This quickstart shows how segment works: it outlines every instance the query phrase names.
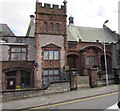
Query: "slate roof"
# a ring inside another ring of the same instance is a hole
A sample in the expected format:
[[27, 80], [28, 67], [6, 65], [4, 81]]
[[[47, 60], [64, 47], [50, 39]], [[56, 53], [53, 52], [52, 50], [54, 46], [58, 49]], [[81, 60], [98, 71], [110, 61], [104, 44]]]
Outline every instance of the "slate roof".
[[15, 35], [8, 26], [7, 24], [0, 24], [0, 36], [15, 36]]
[[68, 25], [67, 29], [68, 41], [79, 41], [80, 38], [82, 41], [89, 42], [96, 42], [96, 40], [99, 40], [99, 42], [104, 42], [105, 39], [105, 42], [112, 43], [113, 42], [117, 42], [117, 40], [107, 31], [102, 28], [98, 28], [86, 27], [75, 26], [71, 26], [69, 27]]
[[[73, 26], [67, 26], [67, 35], [68, 41], [79, 41], [80, 38], [82, 41], [89, 42], [96, 42], [96, 40], [99, 40], [99, 42], [104, 42], [104, 41], [109, 43], [116, 42], [117, 42], [117, 41], [110, 32], [104, 29], [104, 34], [103, 32], [103, 28], [97, 28], [89, 27]], [[35, 24], [32, 24], [30, 23], [26, 36], [30, 37], [34, 37], [35, 28]]]

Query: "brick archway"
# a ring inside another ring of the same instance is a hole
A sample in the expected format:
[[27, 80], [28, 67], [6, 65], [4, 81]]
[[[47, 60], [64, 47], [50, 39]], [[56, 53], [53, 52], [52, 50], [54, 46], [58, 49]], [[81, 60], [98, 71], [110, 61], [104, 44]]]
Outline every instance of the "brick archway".
[[79, 53], [75, 52], [69, 52], [67, 55], [67, 65], [71, 68], [76, 68], [78, 73], [79, 75], [80, 73], [80, 67], [79, 69], [80, 64], [80, 60]]
[[32, 82], [34, 81], [33, 78], [34, 80], [33, 74], [33, 70], [31, 69], [20, 67], [12, 67], [14, 68], [4, 69], [3, 72], [3, 77], [2, 75], [3, 82], [2, 80], [3, 84], [3, 87], [2, 85], [3, 90], [8, 89], [15, 89], [17, 85], [18, 86], [19, 85], [21, 89], [24, 88], [32, 88], [34, 83]]

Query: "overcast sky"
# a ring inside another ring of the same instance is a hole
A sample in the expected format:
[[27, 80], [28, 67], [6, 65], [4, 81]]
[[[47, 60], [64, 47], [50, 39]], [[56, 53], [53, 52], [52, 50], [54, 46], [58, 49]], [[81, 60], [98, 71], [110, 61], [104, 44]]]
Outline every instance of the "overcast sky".
[[[110, 27], [113, 30], [117, 31], [118, 29], [118, 4], [119, 0], [67, 0], [67, 12], [68, 18], [71, 14], [74, 18], [75, 24], [77, 26], [92, 27], [96, 27], [101, 28], [105, 20], [109, 20], [109, 21], [106, 25]], [[26, 35], [26, 34], [30, 19], [30, 15], [34, 15], [35, 10], [35, 6], [36, 0], [0, 0], [0, 23], [3, 23], [8, 24], [8, 25], [16, 35]], [[39, 0], [39, 2], [48, 3], [54, 4], [63, 5], [63, 0]]]

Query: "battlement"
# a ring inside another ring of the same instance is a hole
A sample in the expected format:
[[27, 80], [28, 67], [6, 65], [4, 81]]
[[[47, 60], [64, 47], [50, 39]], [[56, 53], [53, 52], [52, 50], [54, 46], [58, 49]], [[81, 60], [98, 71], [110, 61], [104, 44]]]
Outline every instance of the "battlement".
[[63, 14], [61, 15], [66, 14], [66, 6], [62, 5], [59, 6], [59, 5], [52, 4], [44, 3], [45, 4], [39, 3], [37, 1], [36, 6], [36, 12], [38, 13], [42, 13], [55, 14]]

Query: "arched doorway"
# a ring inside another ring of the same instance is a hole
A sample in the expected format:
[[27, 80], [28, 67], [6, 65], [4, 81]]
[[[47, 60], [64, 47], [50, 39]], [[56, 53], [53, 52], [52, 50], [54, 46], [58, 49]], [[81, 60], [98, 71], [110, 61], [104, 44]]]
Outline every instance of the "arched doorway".
[[74, 55], [68, 55], [67, 59], [67, 63], [70, 68], [76, 68], [77, 66], [77, 62], [78, 56]]
[[80, 65], [79, 56], [74, 54], [69, 54], [67, 57], [67, 65], [68, 65], [70, 69], [74, 69], [72, 68], [77, 69], [78, 76], [80, 73]]

